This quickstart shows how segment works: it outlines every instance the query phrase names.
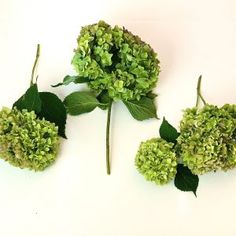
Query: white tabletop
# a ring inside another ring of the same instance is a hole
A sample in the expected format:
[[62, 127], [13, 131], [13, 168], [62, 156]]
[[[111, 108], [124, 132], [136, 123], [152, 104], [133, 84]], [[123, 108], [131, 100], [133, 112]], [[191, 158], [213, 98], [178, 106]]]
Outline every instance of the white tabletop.
[[[18, 169], [1, 160], [0, 161], [0, 235], [7, 236], [169, 236], [236, 236], [235, 216], [236, 206], [236, 171], [212, 173], [200, 177], [197, 199], [192, 193], [184, 193], [175, 188], [173, 182], [161, 188], [147, 181], [135, 170], [134, 158], [140, 142], [157, 135], [161, 121], [156, 119], [140, 122], [133, 119], [123, 104], [118, 103], [113, 106], [112, 121], [112, 175], [107, 177], [105, 166], [105, 136], [106, 112], [98, 109], [90, 113], [68, 118], [67, 132], [68, 140], [63, 140], [57, 162], [45, 171], [40, 173]], [[159, 118], [164, 117], [177, 128], [182, 115], [182, 109], [195, 105], [197, 77], [203, 74], [202, 92], [209, 103], [220, 105], [227, 103], [236, 103], [236, 2], [232, 0], [111, 0], [76, 0], [49, 1], [45, 0], [0, 0], [0, 106], [10, 106], [25, 91], [29, 84], [31, 69], [35, 54], [36, 44], [40, 43], [42, 48], [39, 68], [39, 87], [41, 91], [54, 91], [62, 99], [71, 92], [83, 88], [75, 85], [53, 89], [50, 85], [60, 82], [66, 74], [74, 74], [73, 68], [70, 63], [81, 26], [103, 19], [109, 23], [124, 26], [147, 42], [158, 52], [162, 70], [158, 84], [155, 90], [159, 95], [157, 101]]]

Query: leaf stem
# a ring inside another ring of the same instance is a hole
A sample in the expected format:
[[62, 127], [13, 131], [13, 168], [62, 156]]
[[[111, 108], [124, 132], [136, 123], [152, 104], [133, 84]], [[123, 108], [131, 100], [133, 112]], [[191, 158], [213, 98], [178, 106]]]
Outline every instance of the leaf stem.
[[[30, 85], [31, 87], [34, 83], [35, 71], [38, 61], [40, 54], [40, 44], [37, 44], [37, 48], [36, 55], [34, 63], [32, 70], [31, 77]], [[38, 75], [36, 78], [36, 84], [37, 82]]]
[[199, 106], [200, 98], [201, 100], [205, 106], [206, 104], [206, 102], [201, 93], [201, 84], [202, 76], [200, 75], [199, 79], [198, 77], [197, 90], [197, 97], [196, 106], [197, 108]]
[[111, 114], [112, 104], [112, 100], [109, 101], [108, 109], [107, 118], [106, 135], [106, 163], [107, 173], [109, 176], [111, 172], [110, 169], [110, 126]]

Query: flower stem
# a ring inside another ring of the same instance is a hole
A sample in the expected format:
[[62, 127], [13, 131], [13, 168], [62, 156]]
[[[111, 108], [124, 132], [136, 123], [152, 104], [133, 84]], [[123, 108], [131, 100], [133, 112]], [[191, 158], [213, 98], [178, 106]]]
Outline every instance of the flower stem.
[[196, 106], [197, 108], [199, 106], [200, 98], [201, 100], [205, 106], [206, 104], [206, 102], [201, 93], [201, 84], [202, 76], [200, 75], [199, 79], [198, 77], [197, 90], [197, 97]]
[[[32, 70], [31, 77], [30, 85], [31, 87], [34, 83], [35, 71], [38, 61], [40, 54], [40, 44], [37, 44], [37, 48], [36, 55], [34, 63]], [[36, 83], [37, 81], [37, 76], [36, 78]]]
[[110, 100], [108, 107], [107, 119], [106, 134], [106, 163], [107, 173], [109, 176], [111, 172], [110, 169], [110, 126], [111, 114], [112, 104], [112, 100]]

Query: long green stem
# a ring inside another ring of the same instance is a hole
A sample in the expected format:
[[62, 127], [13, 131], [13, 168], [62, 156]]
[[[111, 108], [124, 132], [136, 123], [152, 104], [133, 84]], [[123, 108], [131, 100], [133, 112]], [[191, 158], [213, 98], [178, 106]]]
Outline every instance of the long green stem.
[[[40, 44], [37, 44], [37, 50], [35, 59], [34, 64], [32, 69], [31, 78], [30, 85], [31, 87], [34, 83], [35, 71], [38, 61], [40, 54]], [[37, 81], [37, 76], [36, 79]]]
[[205, 106], [206, 104], [206, 102], [201, 93], [201, 83], [202, 77], [201, 75], [198, 79], [197, 90], [197, 97], [196, 106], [197, 108], [199, 106], [200, 98], [201, 100]]
[[109, 103], [107, 117], [106, 135], [106, 161], [107, 173], [109, 176], [111, 172], [110, 167], [110, 125], [111, 115], [112, 103], [112, 99]]

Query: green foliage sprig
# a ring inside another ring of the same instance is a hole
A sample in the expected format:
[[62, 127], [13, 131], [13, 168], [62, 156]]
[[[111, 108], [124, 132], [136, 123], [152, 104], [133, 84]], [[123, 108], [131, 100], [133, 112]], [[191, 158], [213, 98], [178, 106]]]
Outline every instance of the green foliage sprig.
[[202, 100], [204, 104], [203, 108], [199, 108], [199, 102], [197, 102], [196, 107], [185, 110], [180, 125], [180, 135], [177, 141], [180, 148], [180, 153], [184, 165], [188, 167], [194, 174], [203, 174], [212, 171], [233, 169], [236, 165], [236, 105], [227, 104], [221, 107], [218, 107], [214, 105], [207, 104], [203, 98], [200, 92], [198, 92], [199, 96]]
[[38, 119], [34, 111], [29, 112], [25, 110], [20, 111], [15, 108], [11, 109], [7, 108], [3, 108], [0, 112], [0, 156], [11, 164], [18, 167], [23, 168], [27, 168], [38, 171], [44, 170], [48, 166], [52, 164], [55, 160], [58, 150], [59, 143], [58, 132], [58, 128], [55, 124], [48, 121], [44, 119]]
[[[178, 164], [176, 167], [175, 173], [176, 173], [174, 182], [176, 187], [183, 191], [191, 191], [196, 195], [199, 179], [197, 175], [203, 174], [212, 171], [222, 170], [226, 171], [236, 167], [236, 105], [227, 104], [221, 107], [208, 104], [203, 97], [200, 90], [201, 86], [201, 75], [198, 80], [197, 91], [197, 96], [196, 107], [185, 109], [180, 125], [180, 133], [164, 119], [159, 131], [162, 139], [158, 138], [151, 139], [152, 143], [144, 153], [143, 148], [143, 142], [141, 145], [135, 159], [136, 166], [140, 173], [144, 175], [147, 180], [153, 181], [157, 184], [161, 184], [166, 182], [156, 181], [153, 176], [159, 176], [164, 173], [166, 174], [175, 167], [171, 165], [166, 169], [162, 169], [163, 164], [166, 162], [171, 154], [175, 156], [175, 160]], [[172, 143], [171, 149], [163, 151], [164, 150], [160, 144], [165, 141], [168, 143]], [[142, 154], [141, 158], [143, 162], [137, 162], [137, 159], [140, 159], [140, 151]], [[199, 104], [201, 100], [204, 106], [200, 108]], [[150, 140], [145, 143], [150, 144]], [[167, 180], [170, 180], [175, 177], [172, 177]]]
[[112, 107], [114, 102], [121, 100], [135, 119], [140, 121], [151, 118], [156, 118], [156, 108], [154, 102], [155, 95], [151, 93], [157, 82], [160, 69], [157, 56], [153, 49], [139, 38], [124, 28], [116, 26], [112, 27], [103, 21], [100, 21], [96, 24], [90, 25], [83, 27], [77, 40], [78, 46], [72, 59], [72, 63], [78, 76], [66, 76], [62, 82], [54, 86], [67, 85], [72, 82], [77, 84], [86, 82], [91, 91], [85, 91], [75, 92], [67, 96], [64, 101], [68, 113], [72, 115], [77, 115], [91, 111], [98, 107], [104, 110], [108, 110], [106, 134], [106, 152], [107, 174], [110, 174], [110, 143], [109, 145], [110, 136], [109, 132]]
[[12, 109], [4, 108], [0, 111], [0, 156], [11, 164], [21, 168], [28, 168], [37, 171], [43, 170], [54, 162], [58, 153], [59, 141], [59, 136], [66, 138], [65, 133], [66, 116], [67, 118], [66, 110], [62, 102], [55, 94], [48, 92], [39, 92], [37, 82], [38, 75], [35, 79], [35, 71], [40, 54], [40, 45], [38, 45], [36, 56], [32, 71], [30, 86], [27, 90], [13, 105]]
[[174, 179], [175, 186], [179, 189], [183, 191], [192, 191], [196, 196], [196, 192], [198, 185], [198, 176], [193, 174], [187, 167], [183, 166], [179, 153], [177, 142], [178, 138], [180, 134], [164, 117], [159, 130], [160, 138], [153, 138], [145, 142], [142, 142], [136, 155], [135, 162], [136, 167], [139, 172], [144, 176], [146, 180], [151, 181], [158, 185], [168, 184], [167, 183]]

